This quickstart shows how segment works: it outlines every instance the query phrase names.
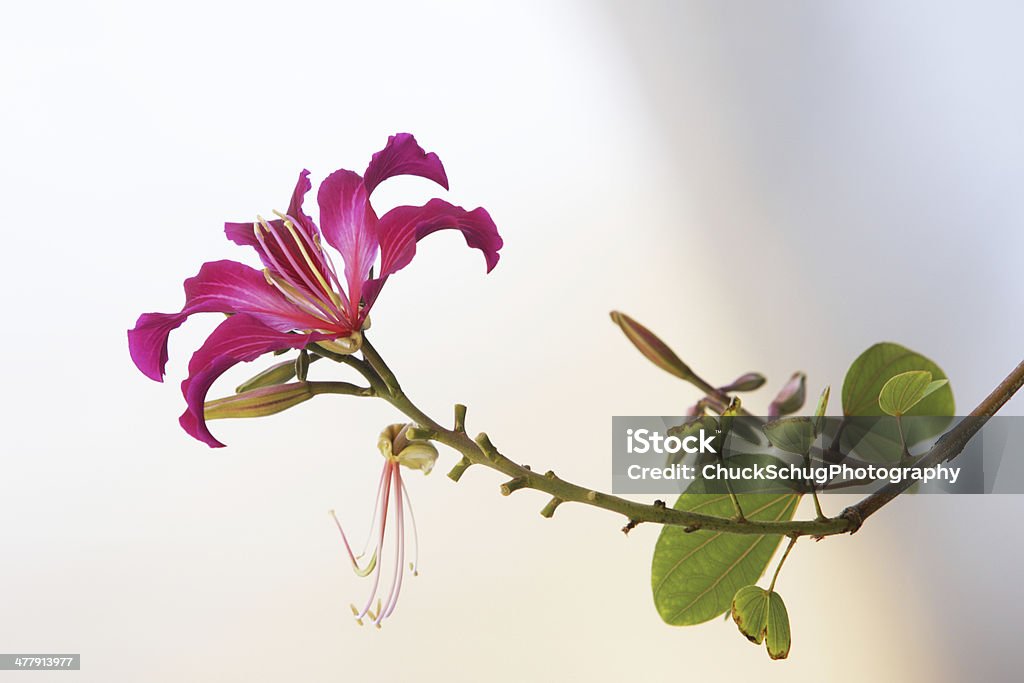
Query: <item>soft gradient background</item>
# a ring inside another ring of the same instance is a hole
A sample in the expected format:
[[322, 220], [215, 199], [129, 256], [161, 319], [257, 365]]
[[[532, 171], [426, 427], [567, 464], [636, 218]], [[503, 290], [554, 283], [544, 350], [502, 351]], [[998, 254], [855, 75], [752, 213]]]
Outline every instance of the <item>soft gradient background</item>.
[[[0, 52], [0, 185], [4, 201], [2, 464], [0, 501], [0, 652], [82, 652], [80, 673], [0, 674], [0, 679], [44, 681], [671, 680], [756, 674], [764, 680], [1007, 680], [1020, 671], [1020, 498], [900, 499], [854, 537], [799, 544], [780, 582], [796, 630], [791, 660], [773, 664], [726, 622], [679, 630], [661, 623], [651, 604], [648, 569], [656, 527], [619, 534], [623, 519], [567, 505], [550, 521], [536, 514], [546, 500], [530, 491], [501, 499], [495, 473], [471, 470], [457, 486], [443, 476], [455, 458], [445, 453], [436, 475], [409, 478], [421, 532], [421, 577], [407, 582], [398, 612], [381, 632], [354, 625], [347, 607], [367, 589], [349, 570], [326, 510], [335, 507], [357, 536], [367, 527], [380, 460], [374, 447], [378, 430], [398, 416], [379, 404], [330, 396], [268, 420], [214, 424], [229, 448], [213, 452], [179, 431], [179, 382], [189, 354], [216, 320], [197, 321], [174, 337], [167, 385], [146, 381], [129, 361], [123, 332], [143, 310], [177, 310], [181, 281], [207, 259], [249, 256], [223, 239], [220, 224], [284, 206], [298, 170], [361, 169], [390, 133], [408, 129], [446, 162], [456, 203], [489, 208], [507, 239], [502, 262], [490, 277], [456, 234], [423, 243], [418, 261], [391, 281], [373, 313], [376, 343], [425, 409], [446, 420], [455, 401], [470, 405], [469, 422], [515, 458], [597, 486], [608, 485], [610, 415], [677, 413], [695, 394], [640, 359], [606, 318], [617, 307], [652, 326], [708, 377], [721, 381], [757, 368], [778, 387], [795, 368], [810, 372], [812, 391], [840, 382], [846, 366], [866, 345], [888, 338], [921, 350], [945, 366], [964, 411], [986, 394], [1021, 357], [1022, 157], [1021, 8], [1011, 3], [679, 3], [174, 3], [61, 2], [5, 4]], [[422, 201], [434, 193], [428, 182], [401, 178], [380, 189], [377, 206]]]

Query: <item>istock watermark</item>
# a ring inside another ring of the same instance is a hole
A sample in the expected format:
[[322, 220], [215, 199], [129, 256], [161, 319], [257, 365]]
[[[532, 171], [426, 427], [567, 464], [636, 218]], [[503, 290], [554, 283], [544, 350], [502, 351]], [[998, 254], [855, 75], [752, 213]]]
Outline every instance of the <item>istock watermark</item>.
[[699, 479], [705, 492], [831, 492], [850, 493], [871, 492], [887, 484], [912, 483], [911, 493], [1024, 493], [1024, 417], [999, 417], [991, 420], [954, 463], [923, 463], [920, 457], [960, 418], [904, 417], [900, 422], [888, 417], [850, 418], [788, 418], [785, 423], [752, 416], [737, 416], [729, 419], [652, 416], [613, 417], [613, 491], [617, 493], [681, 493]]

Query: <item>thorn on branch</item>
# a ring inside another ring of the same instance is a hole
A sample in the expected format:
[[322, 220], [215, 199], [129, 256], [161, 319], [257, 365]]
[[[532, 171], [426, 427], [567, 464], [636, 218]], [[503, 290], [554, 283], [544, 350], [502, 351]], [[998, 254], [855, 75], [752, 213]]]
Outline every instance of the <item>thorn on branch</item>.
[[633, 529], [637, 527], [641, 522], [637, 520], [633, 519], [629, 519], [627, 523], [621, 530], [624, 534], [628, 536], [629, 532]]
[[467, 409], [465, 405], [461, 404], [455, 404], [454, 409], [454, 432], [465, 433], [465, 421]]
[[502, 496], [507, 496], [515, 491], [528, 486], [528, 480], [524, 477], [516, 477], [501, 485], [500, 489]]
[[667, 507], [665, 502], [659, 499], [654, 501], [653, 505], [655, 508], [664, 509]]
[[540, 514], [544, 517], [550, 519], [559, 505], [564, 501], [558, 497], [553, 497], [541, 511]]
[[468, 458], [464, 457], [450, 470], [447, 476], [454, 481], [458, 482], [464, 473], [473, 463]]

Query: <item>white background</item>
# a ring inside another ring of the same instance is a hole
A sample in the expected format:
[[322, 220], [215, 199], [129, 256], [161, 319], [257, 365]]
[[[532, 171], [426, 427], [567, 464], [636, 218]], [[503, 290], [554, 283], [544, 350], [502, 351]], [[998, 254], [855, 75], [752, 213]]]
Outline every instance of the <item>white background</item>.
[[[660, 680], [755, 673], [767, 680], [1004, 679], [1022, 663], [1014, 631], [1022, 604], [1017, 498], [900, 499], [853, 537], [799, 543], [779, 583], [796, 632], [791, 660], [775, 664], [722, 621], [683, 630], [661, 624], [650, 600], [649, 564], [656, 528], [619, 534], [623, 519], [566, 505], [549, 521], [536, 514], [546, 500], [528, 491], [503, 500], [494, 473], [471, 470], [457, 486], [442, 475], [455, 460], [445, 453], [436, 475], [408, 477], [422, 537], [422, 570], [381, 632], [354, 625], [347, 608], [367, 587], [350, 573], [326, 511], [333, 506], [359, 537], [367, 525], [381, 460], [374, 447], [378, 430], [399, 417], [382, 405], [329, 396], [268, 420], [213, 424], [229, 448], [212, 451], [179, 431], [180, 381], [187, 358], [216, 320], [192, 322], [172, 339], [168, 382], [155, 385], [133, 369], [124, 334], [140, 312], [180, 307], [180, 282], [206, 260], [250, 257], [222, 237], [221, 223], [284, 208], [298, 170], [361, 169], [392, 132], [411, 131], [446, 163], [455, 204], [488, 207], [506, 239], [502, 261], [491, 276], [455, 234], [431, 237], [412, 266], [389, 282], [373, 314], [375, 341], [422, 406], [444, 420], [456, 400], [470, 405], [469, 422], [518, 460], [599, 486], [608, 485], [610, 415], [678, 413], [695, 395], [641, 360], [606, 318], [620, 307], [655, 329], [716, 382], [759, 369], [778, 387], [796, 368], [809, 371], [811, 392], [840, 384], [846, 365], [871, 342], [896, 340], [931, 356], [949, 372], [962, 412], [978, 401], [1020, 360], [1021, 158], [1020, 9], [994, 2], [954, 8], [928, 3], [429, 3], [174, 3], [56, 2], [3, 7], [0, 52], [0, 190], [4, 199], [2, 465], [0, 473], [0, 652], [81, 652], [81, 673], [33, 674], [33, 680], [131, 681], [528, 680]], [[399, 179], [380, 188], [376, 206], [421, 202], [436, 193], [427, 181]]]

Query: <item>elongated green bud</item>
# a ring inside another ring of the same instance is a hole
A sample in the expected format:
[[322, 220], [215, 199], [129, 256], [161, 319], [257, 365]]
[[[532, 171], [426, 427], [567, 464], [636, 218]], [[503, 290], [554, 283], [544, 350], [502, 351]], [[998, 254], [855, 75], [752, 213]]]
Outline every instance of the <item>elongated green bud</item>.
[[243, 383], [236, 388], [236, 393], [244, 393], [254, 389], [275, 385], [282, 384], [289, 381], [295, 377], [295, 361], [285, 361], [276, 364], [259, 373]]
[[691, 380], [694, 376], [690, 368], [662, 341], [651, 331], [628, 316], [618, 311], [614, 311], [610, 313], [612, 320], [621, 328], [627, 337], [640, 352], [653, 363], [664, 370], [684, 380]]
[[309, 353], [303, 348], [299, 353], [295, 360], [295, 366], [294, 370], [295, 376], [299, 381], [306, 382], [310, 359]]
[[[233, 418], [245, 418], [260, 417], [274, 414], [290, 408], [311, 398], [313, 394], [308, 384], [304, 382], [299, 382], [258, 388], [228, 397], [206, 402], [204, 408], [206, 420]], [[288, 365], [295, 365], [290, 361]]]

